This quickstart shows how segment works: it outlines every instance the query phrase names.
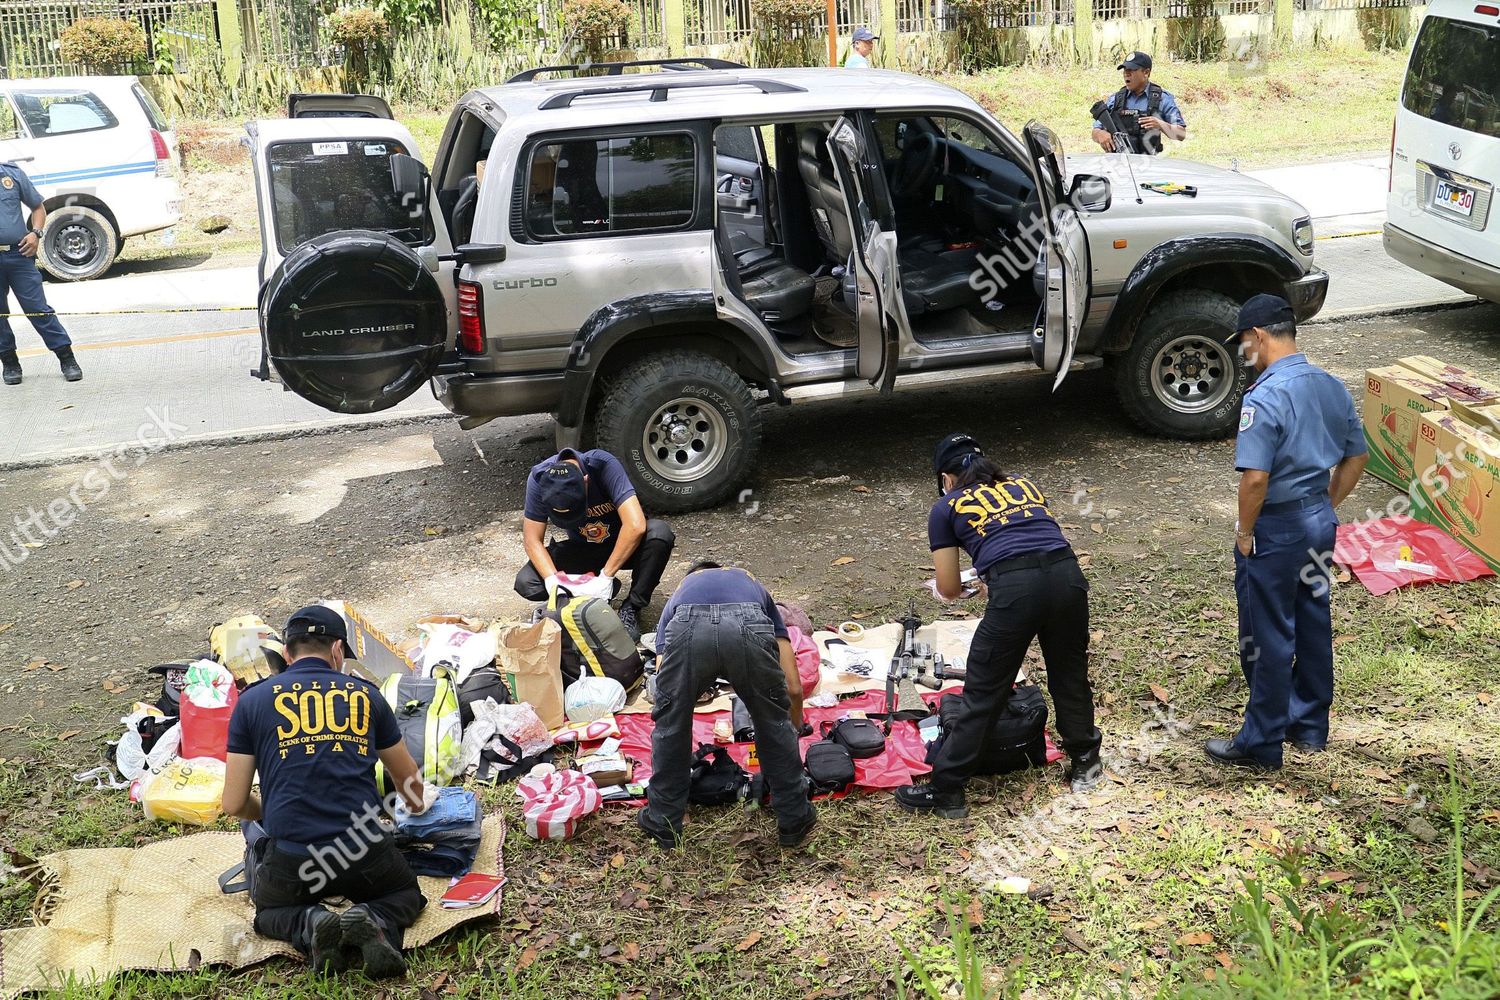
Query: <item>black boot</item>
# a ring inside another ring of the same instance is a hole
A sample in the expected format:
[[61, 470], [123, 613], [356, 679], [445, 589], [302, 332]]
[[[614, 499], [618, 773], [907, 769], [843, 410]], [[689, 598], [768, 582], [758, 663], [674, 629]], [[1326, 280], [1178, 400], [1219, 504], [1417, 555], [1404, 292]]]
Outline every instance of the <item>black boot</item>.
[[82, 370], [75, 358], [71, 347], [62, 347], [55, 352], [59, 361], [62, 374], [66, 381], [73, 382], [80, 381], [83, 377]]
[[1073, 793], [1085, 793], [1092, 790], [1102, 783], [1105, 777], [1102, 765], [1100, 750], [1102, 743], [1102, 733], [1096, 728], [1089, 740], [1078, 742], [1064, 741], [1063, 749], [1068, 753], [1071, 762], [1066, 775]]
[[11, 351], [0, 354], [0, 364], [3, 364], [3, 384], [8, 385], [19, 385], [22, 381], [23, 373], [16, 351]]
[[921, 784], [897, 788], [894, 795], [899, 806], [907, 811], [933, 814], [944, 818], [957, 819], [964, 818], [969, 815], [963, 790], [941, 791], [932, 788], [930, 784]]

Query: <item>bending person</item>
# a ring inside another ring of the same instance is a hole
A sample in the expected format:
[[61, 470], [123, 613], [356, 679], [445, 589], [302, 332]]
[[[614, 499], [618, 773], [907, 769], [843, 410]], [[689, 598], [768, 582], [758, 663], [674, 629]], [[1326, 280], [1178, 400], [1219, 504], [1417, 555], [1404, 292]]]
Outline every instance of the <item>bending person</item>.
[[[547, 602], [558, 585], [557, 573], [595, 573], [608, 579], [617, 590], [616, 575], [625, 569], [632, 572], [631, 586], [618, 613], [633, 638], [640, 638], [639, 617], [661, 580], [675, 543], [675, 536], [665, 520], [647, 519], [624, 467], [614, 456], [603, 450], [578, 451], [566, 449], [532, 468], [527, 481], [523, 534], [529, 563], [516, 575], [515, 591], [529, 601]], [[567, 532], [562, 540], [546, 541], [548, 521]]]
[[1075, 793], [1093, 789], [1103, 778], [1088, 666], [1089, 619], [1088, 586], [1069, 543], [1047, 507], [1044, 496], [1029, 479], [1000, 471], [971, 436], [956, 433], [940, 441], [933, 459], [940, 497], [930, 512], [928, 528], [940, 595], [950, 600], [961, 595], [960, 548], [969, 554], [988, 604], [968, 652], [963, 710], [934, 763], [929, 783], [902, 787], [894, 793], [903, 809], [954, 818], [967, 816], [964, 790], [1008, 701], [1031, 640], [1040, 638], [1061, 746], [1071, 759], [1068, 778]]

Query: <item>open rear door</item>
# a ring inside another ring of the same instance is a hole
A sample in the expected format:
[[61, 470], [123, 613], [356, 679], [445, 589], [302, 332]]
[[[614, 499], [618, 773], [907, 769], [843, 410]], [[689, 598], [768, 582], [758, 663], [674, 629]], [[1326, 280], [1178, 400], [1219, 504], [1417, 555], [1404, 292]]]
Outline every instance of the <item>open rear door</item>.
[[845, 278], [846, 288], [852, 287], [858, 334], [857, 374], [879, 389], [882, 394], [890, 394], [895, 381], [899, 348], [899, 325], [890, 313], [897, 305], [896, 234], [884, 232], [868, 195], [872, 183], [879, 182], [871, 176], [865, 140], [857, 125], [848, 118], [841, 118], [829, 133], [828, 146], [851, 223], [853, 248]]
[[1052, 388], [1057, 388], [1066, 376], [1072, 361], [1086, 306], [1088, 272], [1088, 254], [1086, 238], [1076, 213], [1066, 198], [1066, 166], [1061, 142], [1050, 128], [1033, 121], [1025, 127], [1024, 133], [1029, 150], [1034, 160], [1040, 207], [1046, 218], [1045, 276], [1046, 294], [1038, 333], [1042, 341], [1042, 365], [1045, 371], [1057, 373]]
[[[390, 119], [341, 117], [264, 120], [247, 125], [262, 235], [259, 307], [263, 345], [259, 378], [279, 377], [289, 389], [323, 408], [344, 413], [374, 412], [394, 406], [428, 382], [453, 339], [451, 318], [456, 306], [453, 248], [425, 171], [413, 161], [416, 145], [406, 128]], [[398, 193], [394, 167], [402, 163], [423, 175], [413, 192]]]

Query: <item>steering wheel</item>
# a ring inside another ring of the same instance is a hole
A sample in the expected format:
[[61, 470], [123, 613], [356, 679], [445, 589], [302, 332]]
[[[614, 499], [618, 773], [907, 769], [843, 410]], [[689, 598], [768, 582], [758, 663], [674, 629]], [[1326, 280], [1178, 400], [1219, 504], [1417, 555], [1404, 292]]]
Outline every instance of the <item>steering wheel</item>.
[[910, 198], [923, 192], [936, 173], [939, 150], [938, 137], [932, 133], [920, 133], [903, 151], [892, 178], [892, 194], [900, 198]]

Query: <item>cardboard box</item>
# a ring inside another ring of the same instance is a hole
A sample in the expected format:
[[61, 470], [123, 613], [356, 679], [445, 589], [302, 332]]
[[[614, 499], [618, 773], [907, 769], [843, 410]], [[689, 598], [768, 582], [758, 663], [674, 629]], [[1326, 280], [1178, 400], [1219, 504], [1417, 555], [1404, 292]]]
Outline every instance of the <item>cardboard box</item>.
[[1445, 387], [1445, 393], [1448, 397], [1479, 405], [1491, 403], [1500, 403], [1500, 386], [1473, 371], [1426, 356], [1410, 356], [1396, 360], [1396, 364]]
[[1413, 490], [1413, 515], [1442, 528], [1486, 561], [1491, 568], [1500, 571], [1500, 496], [1495, 493], [1500, 481], [1500, 438], [1469, 424], [1455, 414], [1436, 411], [1421, 415], [1415, 461], [1418, 472]]
[[415, 670], [414, 662], [407, 654], [348, 603], [341, 601], [324, 601], [324, 606], [331, 608], [343, 617], [351, 646], [355, 654], [356, 663], [350, 665], [352, 670], [377, 683], [394, 673]]
[[1408, 490], [1414, 477], [1419, 418], [1425, 412], [1448, 409], [1447, 389], [1441, 384], [1400, 366], [1368, 369], [1362, 408], [1364, 437], [1369, 453], [1367, 472], [1401, 490]]

